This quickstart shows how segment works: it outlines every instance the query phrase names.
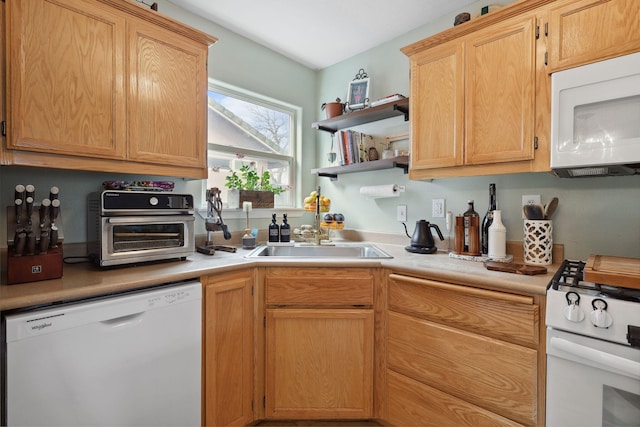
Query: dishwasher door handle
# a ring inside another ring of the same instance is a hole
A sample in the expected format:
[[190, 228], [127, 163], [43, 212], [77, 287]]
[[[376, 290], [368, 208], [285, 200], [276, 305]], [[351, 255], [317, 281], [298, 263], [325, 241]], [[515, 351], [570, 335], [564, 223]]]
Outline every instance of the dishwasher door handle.
[[627, 376], [636, 379], [640, 379], [640, 363], [596, 349], [572, 342], [563, 338], [555, 337], [551, 337], [550, 342], [550, 346], [555, 349], [560, 350], [573, 356], [588, 360], [597, 364], [602, 368], [606, 370], [614, 369], [625, 374]]
[[117, 317], [110, 319], [100, 321], [100, 323], [106, 326], [113, 327], [119, 327], [134, 323], [138, 323], [142, 320], [142, 316], [146, 313], [143, 311], [141, 312], [135, 313]]

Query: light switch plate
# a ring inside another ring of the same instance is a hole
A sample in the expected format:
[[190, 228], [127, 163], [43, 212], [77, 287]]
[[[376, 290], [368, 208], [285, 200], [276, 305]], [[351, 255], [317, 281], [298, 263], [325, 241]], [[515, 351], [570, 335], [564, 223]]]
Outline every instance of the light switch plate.
[[445, 199], [432, 199], [432, 217], [435, 218], [444, 218], [445, 216]]

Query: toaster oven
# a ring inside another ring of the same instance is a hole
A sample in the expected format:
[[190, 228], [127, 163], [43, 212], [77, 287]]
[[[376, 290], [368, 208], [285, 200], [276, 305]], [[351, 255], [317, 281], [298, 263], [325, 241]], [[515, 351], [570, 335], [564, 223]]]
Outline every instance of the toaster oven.
[[101, 192], [91, 193], [88, 197], [87, 207], [88, 243], [88, 255], [97, 264], [104, 267], [125, 264], [176, 259], [184, 259], [195, 251], [194, 236], [194, 204], [192, 195], [161, 192], [107, 190]]

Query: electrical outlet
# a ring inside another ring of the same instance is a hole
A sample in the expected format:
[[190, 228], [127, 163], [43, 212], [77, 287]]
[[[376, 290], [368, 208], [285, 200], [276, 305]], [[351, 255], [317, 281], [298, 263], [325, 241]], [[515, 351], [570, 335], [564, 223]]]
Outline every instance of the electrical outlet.
[[397, 221], [400, 222], [406, 222], [407, 220], [407, 206], [405, 205], [398, 205], [397, 208]]
[[[523, 206], [529, 204], [540, 204], [541, 200], [541, 199], [540, 195], [523, 195], [522, 198], [522, 204]], [[522, 214], [522, 218], [525, 219], [524, 212]]]
[[445, 199], [432, 199], [432, 217], [435, 218], [444, 218], [445, 216]]

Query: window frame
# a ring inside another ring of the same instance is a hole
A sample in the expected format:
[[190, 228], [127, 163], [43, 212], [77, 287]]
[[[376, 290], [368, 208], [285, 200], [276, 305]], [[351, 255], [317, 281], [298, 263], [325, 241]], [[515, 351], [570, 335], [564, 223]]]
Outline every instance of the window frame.
[[[285, 113], [290, 115], [290, 136], [289, 140], [290, 156], [276, 153], [268, 153], [247, 149], [242, 151], [248, 157], [253, 156], [289, 162], [289, 180], [291, 188], [286, 191], [291, 192], [290, 198], [292, 204], [288, 206], [279, 206], [269, 209], [253, 209], [252, 217], [261, 218], [267, 218], [275, 211], [284, 211], [295, 214], [296, 211], [304, 212], [299, 205], [300, 185], [301, 181], [300, 170], [301, 127], [302, 117], [302, 108], [268, 96], [238, 87], [214, 79], [208, 78], [208, 90], [239, 99], [246, 102]], [[237, 147], [232, 147], [210, 143], [206, 140], [207, 158], [209, 150], [213, 150], [233, 155], [239, 151]], [[225, 216], [231, 219], [245, 217], [242, 207], [235, 209], [229, 209], [225, 207]], [[201, 209], [207, 210], [207, 204], [205, 195], [207, 187], [207, 179], [203, 179], [202, 189], [202, 200]], [[211, 168], [207, 165], [208, 174]], [[209, 98], [207, 94], [207, 104]], [[226, 187], [221, 190], [225, 191]]]

